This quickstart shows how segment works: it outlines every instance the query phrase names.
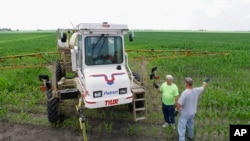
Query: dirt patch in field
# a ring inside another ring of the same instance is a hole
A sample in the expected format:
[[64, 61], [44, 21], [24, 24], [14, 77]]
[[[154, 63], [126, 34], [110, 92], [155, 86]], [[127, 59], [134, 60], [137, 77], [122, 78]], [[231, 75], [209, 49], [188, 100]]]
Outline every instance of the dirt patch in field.
[[[133, 120], [133, 114], [131, 110], [129, 110], [128, 105], [125, 105], [96, 109], [95, 112], [92, 110], [86, 109], [86, 118], [89, 128], [87, 135], [88, 141], [177, 141], [178, 137], [178, 134], [176, 130], [162, 128], [161, 125], [163, 122], [163, 118], [158, 116], [161, 115], [161, 105], [157, 104], [159, 99], [158, 94], [157, 93], [153, 94], [149, 89], [149, 94], [152, 98], [148, 102], [148, 116], [147, 120], [136, 123]], [[83, 141], [83, 137], [79, 125], [78, 120], [79, 114], [75, 110], [75, 101], [65, 101], [62, 107], [63, 119], [68, 124], [63, 124], [59, 127], [54, 127], [49, 124], [47, 120], [47, 116], [46, 112], [42, 111], [31, 111], [25, 114], [28, 118], [25, 121], [18, 111], [9, 111], [8, 116], [10, 118], [0, 120], [0, 141]], [[20, 119], [18, 122], [14, 122], [12, 119]], [[37, 106], [42, 106], [46, 107], [47, 106], [43, 103]], [[72, 126], [68, 125], [72, 124]]]
[[78, 141], [82, 140], [81, 134], [79, 132], [67, 129], [57, 128], [50, 127], [38, 125], [26, 124], [19, 124], [7, 122], [0, 122], [0, 141], [64, 141], [71, 140]]
[[[83, 141], [82, 135], [80, 131], [72, 129], [66, 128], [57, 128], [49, 126], [36, 125], [32, 124], [20, 124], [4, 121], [0, 121], [0, 141]], [[157, 139], [152, 137], [138, 136], [128, 136], [121, 132], [121, 133], [117, 132], [116, 134], [100, 133], [96, 134], [92, 133], [88, 133], [88, 141], [141, 141], [164, 141], [167, 139]]]

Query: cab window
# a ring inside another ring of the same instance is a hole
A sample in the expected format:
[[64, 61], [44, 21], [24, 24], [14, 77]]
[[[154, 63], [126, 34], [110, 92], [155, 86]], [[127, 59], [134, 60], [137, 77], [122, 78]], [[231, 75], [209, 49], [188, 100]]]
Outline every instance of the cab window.
[[85, 61], [86, 65], [102, 65], [115, 64], [119, 64], [123, 62], [123, 57], [122, 38], [119, 36], [106, 36], [102, 35], [104, 36], [90, 36], [85, 38]]

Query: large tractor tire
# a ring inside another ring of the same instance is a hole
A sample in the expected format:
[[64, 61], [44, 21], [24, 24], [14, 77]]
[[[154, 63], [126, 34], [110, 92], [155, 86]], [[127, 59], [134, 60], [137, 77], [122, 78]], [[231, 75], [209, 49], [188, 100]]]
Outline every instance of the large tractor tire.
[[59, 106], [59, 99], [57, 98], [52, 98], [53, 94], [52, 96], [52, 89], [48, 89], [46, 93], [47, 97], [47, 114], [49, 122], [54, 124], [58, 122], [59, 122], [60, 117]]
[[57, 82], [60, 81], [63, 76], [65, 76], [64, 72], [62, 70], [60, 62], [56, 62], [56, 80]]
[[141, 77], [138, 73], [134, 72], [132, 72], [133, 76], [135, 79], [136, 80], [139, 82], [141, 82]]
[[[47, 110], [48, 118], [49, 122], [54, 124], [58, 122], [59, 122], [60, 118], [60, 113], [59, 108], [60, 110], [59, 99], [57, 98], [51, 98], [53, 97], [52, 90], [53, 89], [49, 88], [46, 93], [47, 99]], [[56, 77], [56, 82], [60, 81], [63, 76], [64, 76], [61, 68], [60, 62], [59, 61], [57, 62], [56, 63], [55, 73]], [[56, 84], [57, 86], [57, 83]], [[58, 86], [57, 87], [58, 89]]]

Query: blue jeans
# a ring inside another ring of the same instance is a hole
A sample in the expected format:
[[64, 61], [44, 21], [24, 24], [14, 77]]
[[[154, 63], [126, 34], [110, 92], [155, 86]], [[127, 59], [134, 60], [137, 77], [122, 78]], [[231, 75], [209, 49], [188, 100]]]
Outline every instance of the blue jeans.
[[183, 115], [181, 114], [179, 118], [178, 125], [178, 131], [179, 137], [179, 141], [185, 141], [185, 137], [186, 127], [188, 128], [188, 135], [186, 135], [190, 138], [193, 138], [194, 136], [194, 120], [195, 114], [191, 115]]
[[174, 109], [174, 105], [166, 105], [162, 103], [162, 110], [164, 117], [165, 122], [169, 124], [174, 124], [175, 122]]

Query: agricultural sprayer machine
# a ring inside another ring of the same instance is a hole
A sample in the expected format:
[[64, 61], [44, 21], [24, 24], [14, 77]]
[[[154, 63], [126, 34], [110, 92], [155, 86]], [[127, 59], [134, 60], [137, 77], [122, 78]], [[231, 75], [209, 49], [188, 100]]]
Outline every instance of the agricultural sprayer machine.
[[[138, 50], [134, 49], [128, 50], [125, 49], [125, 34], [128, 34], [129, 40], [133, 42], [133, 32], [129, 31], [127, 25], [105, 23], [84, 23], [80, 24], [74, 29], [57, 29], [57, 46], [58, 52], [46, 53], [47, 54], [57, 54], [58, 56], [57, 61], [52, 62], [45, 58], [45, 53], [38, 53], [22, 55], [0, 57], [0, 69], [11, 69], [33, 67], [42, 67], [46, 66], [51, 73], [50, 75], [44, 74], [39, 75], [39, 79], [42, 83], [40, 90], [44, 92], [47, 99], [47, 114], [49, 122], [55, 124], [60, 120], [60, 103], [67, 99], [77, 99], [76, 110], [79, 114], [79, 121], [83, 136], [84, 141], [87, 141], [84, 111], [85, 108], [91, 109], [128, 104], [132, 105], [134, 121], [144, 120], [147, 116], [146, 99], [146, 90], [144, 84], [145, 79], [145, 74], [139, 74], [132, 71], [129, 66], [129, 61], [127, 53], [134, 52], [138, 54], [133, 59], [147, 60], [174, 57], [181, 57], [195, 55], [211, 55], [207, 52], [191, 54], [191, 50], [172, 51], [154, 50]], [[47, 62], [42, 64], [24, 65], [13, 64], [9, 65], [4, 64], [8, 59], [13, 60], [25, 57], [33, 57], [38, 58]], [[167, 52], [173, 52], [170, 57], [163, 54]]]

